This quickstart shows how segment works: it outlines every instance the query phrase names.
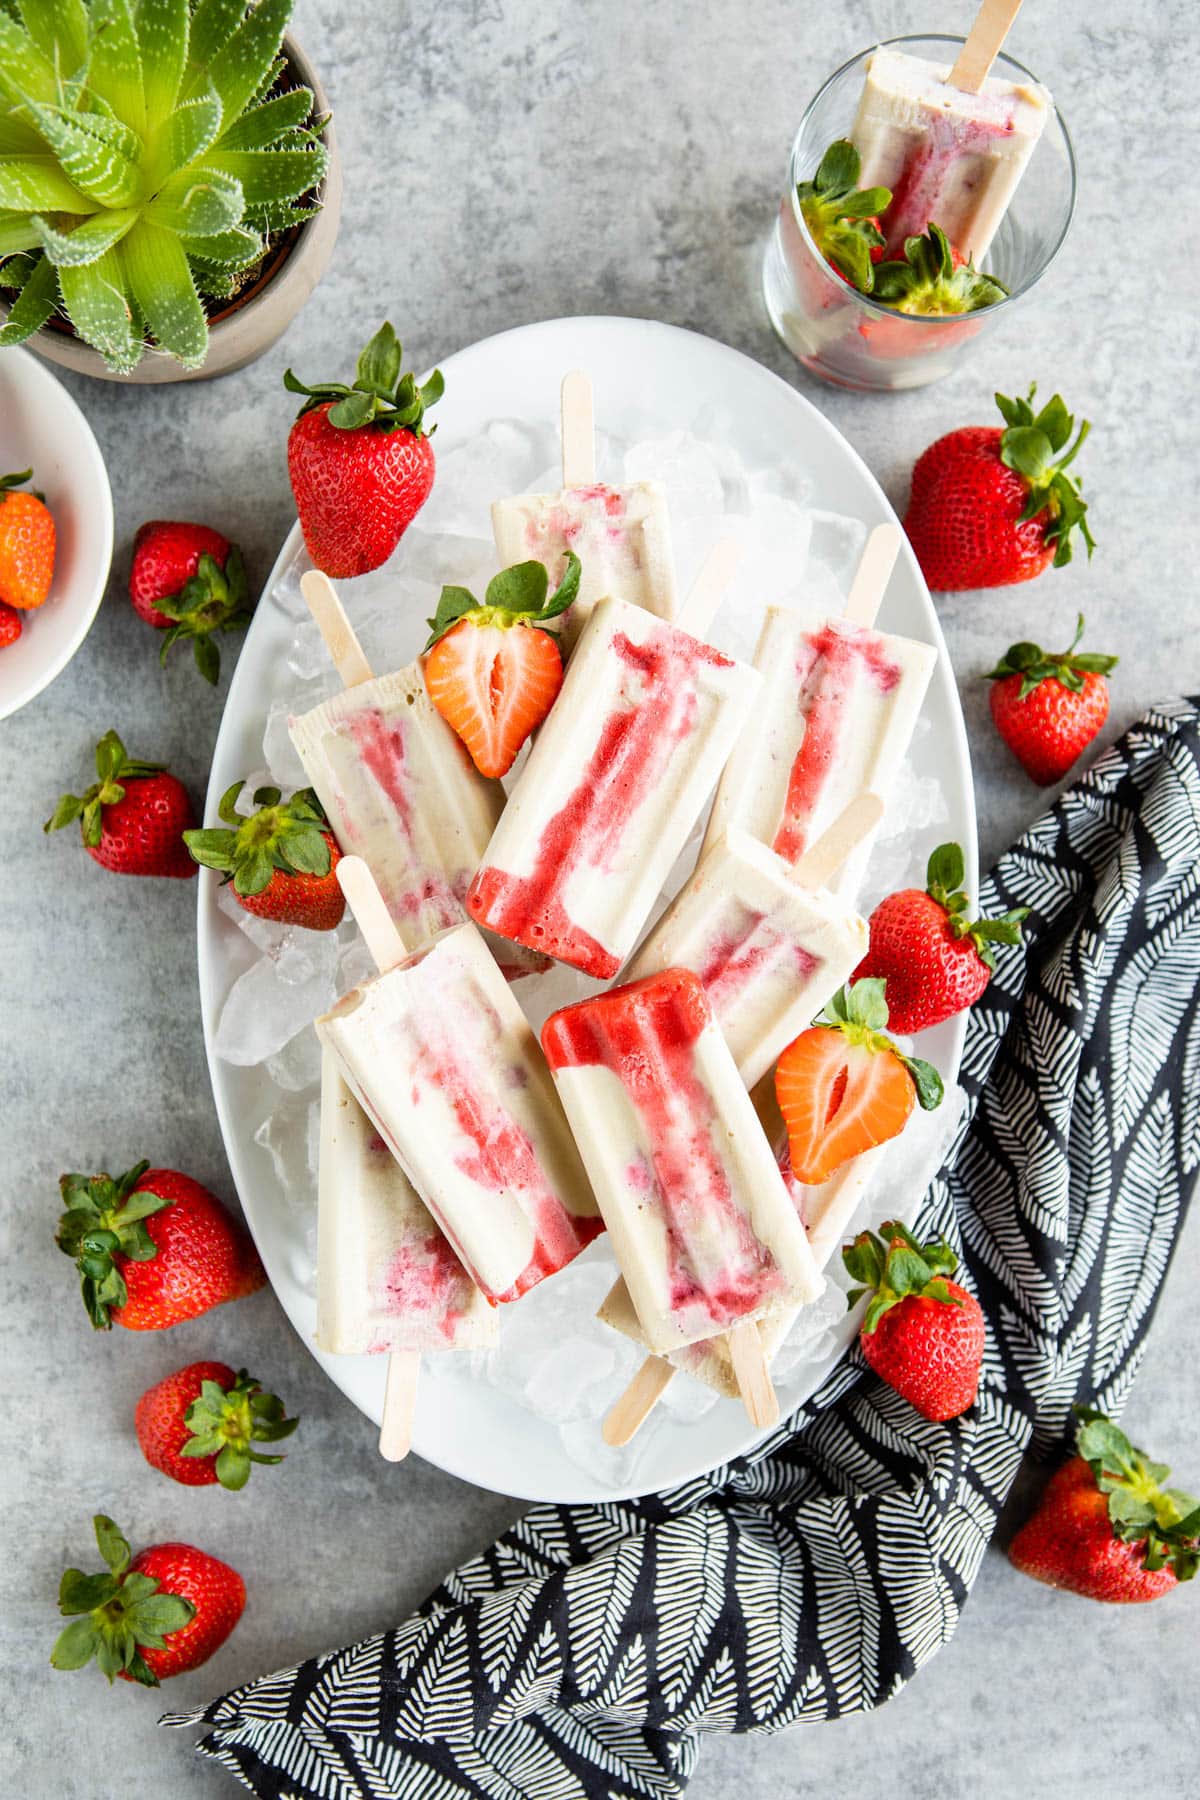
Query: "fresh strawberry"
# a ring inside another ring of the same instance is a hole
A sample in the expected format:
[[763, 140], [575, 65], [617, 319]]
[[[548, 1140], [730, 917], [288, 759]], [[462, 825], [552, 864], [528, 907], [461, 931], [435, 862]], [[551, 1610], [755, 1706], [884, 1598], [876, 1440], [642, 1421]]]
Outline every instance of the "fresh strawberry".
[[233, 1631], [245, 1606], [245, 1585], [240, 1575], [231, 1566], [187, 1544], [168, 1542], [150, 1546], [131, 1558], [130, 1546], [110, 1518], [96, 1514], [94, 1524], [98, 1545], [109, 1572], [90, 1576], [73, 1567], [62, 1575], [58, 1609], [65, 1616], [77, 1615], [58, 1637], [49, 1660], [60, 1671], [82, 1668], [94, 1657], [111, 1684], [115, 1676], [148, 1686], [198, 1667], [209, 1659]]
[[1163, 1486], [1170, 1468], [1149, 1460], [1108, 1418], [1091, 1408], [1077, 1407], [1081, 1422], [1076, 1441], [1077, 1453], [1051, 1478], [1034, 1513], [1013, 1538], [1008, 1555], [1017, 1569], [1051, 1586], [1104, 1602], [1121, 1604], [1149, 1602], [1195, 1576], [1200, 1564], [1200, 1502], [1190, 1495]]
[[341, 856], [314, 791], [302, 789], [284, 802], [277, 787], [257, 789], [253, 797], [257, 811], [247, 818], [238, 813], [237, 802], [245, 784], [239, 780], [225, 792], [217, 809], [227, 828], [195, 829], [184, 832], [184, 840], [195, 862], [222, 872], [243, 909], [258, 916], [315, 930], [334, 930], [344, 917], [345, 901], [334, 871]]
[[56, 523], [40, 494], [15, 491], [32, 477], [32, 470], [0, 476], [0, 602], [25, 611], [41, 606], [48, 596], [53, 578], [56, 548]]
[[444, 586], [426, 650], [425, 682], [434, 705], [465, 744], [477, 768], [486, 776], [501, 777], [510, 769], [522, 745], [550, 710], [563, 681], [562, 657], [555, 636], [540, 627], [564, 613], [577, 597], [581, 571], [579, 559], [570, 551], [560, 586], [547, 599], [548, 575], [542, 563], [524, 562], [500, 572], [489, 584], [482, 604], [465, 588]]
[[95, 1329], [108, 1329], [113, 1322], [133, 1330], [162, 1330], [262, 1288], [267, 1278], [247, 1232], [208, 1190], [186, 1175], [142, 1162], [122, 1176], [65, 1174], [59, 1183], [65, 1207], [55, 1236], [59, 1248], [78, 1263], [84, 1305]]
[[928, 859], [926, 891], [906, 889], [885, 897], [871, 914], [869, 950], [853, 975], [855, 980], [874, 977], [885, 981], [889, 1023], [892, 1030], [906, 1036], [933, 1026], [974, 1004], [986, 987], [996, 963], [990, 943], [1017, 944], [1028, 907], [1012, 909], [999, 920], [968, 920], [969, 899], [961, 889], [965, 868], [961, 846], [951, 843], [939, 846]]
[[977, 1300], [957, 1284], [945, 1278], [957, 1269], [957, 1256], [943, 1240], [921, 1246], [903, 1224], [889, 1220], [880, 1227], [880, 1236], [863, 1230], [842, 1253], [850, 1277], [862, 1284], [848, 1295], [851, 1308], [867, 1293], [872, 1294], [859, 1335], [864, 1355], [876, 1373], [929, 1420], [943, 1421], [963, 1414], [975, 1401], [985, 1339], [984, 1318]]
[[292, 1434], [299, 1419], [285, 1417], [284, 1405], [276, 1396], [263, 1392], [258, 1382], [243, 1369], [237, 1372], [221, 1362], [197, 1362], [175, 1372], [144, 1393], [136, 1407], [135, 1426], [139, 1444], [148, 1463], [182, 1485], [220, 1485], [235, 1491], [245, 1486], [254, 1463], [276, 1465], [285, 1458], [252, 1449], [252, 1441], [276, 1442]]
[[973, 427], [953, 431], [926, 448], [914, 468], [905, 528], [930, 588], [940, 592], [1008, 585], [1037, 577], [1051, 562], [1058, 568], [1072, 559], [1072, 529], [1078, 527], [1090, 558], [1095, 546], [1078, 483], [1066, 473], [1091, 429], [1085, 420], [1068, 451], [1075, 421], [1058, 394], [1035, 415], [1032, 408], [1036, 385], [1025, 400], [995, 396], [1006, 427]]
[[21, 612], [0, 600], [0, 649], [14, 643], [20, 636], [22, 631], [22, 619]]
[[977, 270], [954, 249], [939, 226], [932, 223], [924, 236], [909, 237], [904, 244], [904, 260], [879, 261], [875, 269], [872, 293], [877, 300], [905, 314], [944, 317], [977, 311], [1008, 297], [1008, 290], [996, 279]]
[[442, 396], [444, 383], [438, 370], [420, 387], [411, 373], [401, 375], [402, 351], [391, 324], [385, 323], [359, 356], [354, 387], [330, 382], [307, 388], [287, 369], [283, 382], [289, 391], [308, 396], [288, 439], [288, 470], [306, 546], [316, 566], [333, 578], [363, 575], [385, 563], [432, 490], [435, 466], [430, 436], [423, 428], [424, 412]]
[[990, 707], [997, 730], [1033, 780], [1044, 786], [1059, 781], [1104, 726], [1109, 711], [1108, 674], [1119, 662], [1116, 656], [1077, 651], [1085, 620], [1080, 613], [1072, 645], [1062, 653], [1046, 653], [1036, 644], [1025, 642], [1013, 644], [987, 678], [995, 683], [989, 693]]
[[841, 277], [861, 292], [872, 292], [875, 262], [882, 256], [884, 241], [878, 218], [891, 201], [891, 191], [883, 187], [858, 190], [861, 162], [859, 152], [849, 140], [841, 139], [828, 146], [813, 179], [797, 185], [797, 197], [804, 222], [818, 251]]
[[129, 583], [130, 598], [139, 617], [157, 629], [168, 630], [159, 658], [164, 664], [173, 645], [181, 639], [191, 639], [197, 668], [213, 684], [219, 675], [220, 660], [214, 633], [246, 629], [252, 610], [241, 552], [221, 534], [201, 524], [157, 520], [144, 523], [136, 533]]
[[884, 981], [868, 979], [847, 986], [834, 996], [820, 1020], [791, 1044], [779, 1059], [775, 1077], [777, 1101], [787, 1128], [791, 1167], [796, 1180], [809, 1185], [824, 1182], [836, 1169], [862, 1152], [899, 1134], [917, 1101], [927, 1111], [941, 1103], [943, 1088], [938, 1072], [927, 1063], [904, 1056], [886, 1032], [888, 1013]]
[[182, 784], [161, 765], [130, 759], [116, 731], [108, 731], [96, 747], [97, 782], [82, 796], [63, 794], [43, 830], [51, 832], [80, 819], [82, 841], [89, 854], [104, 867], [117, 874], [179, 878], [193, 877], [197, 871], [183, 840], [184, 832], [195, 824], [191, 802]]

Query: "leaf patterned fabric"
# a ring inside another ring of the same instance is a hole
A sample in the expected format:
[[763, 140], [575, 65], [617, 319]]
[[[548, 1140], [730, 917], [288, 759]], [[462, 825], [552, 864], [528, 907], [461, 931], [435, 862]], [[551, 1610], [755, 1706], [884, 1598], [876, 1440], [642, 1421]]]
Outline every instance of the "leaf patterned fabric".
[[1180, 700], [1150, 711], [1005, 854], [982, 890], [983, 914], [1030, 906], [1025, 949], [1000, 947], [996, 975], [970, 1017], [961, 1079], [970, 1103], [946, 1162], [927, 1195], [921, 1223], [951, 1238], [988, 1319], [988, 1341], [978, 1403], [960, 1420], [930, 1424], [869, 1372], [856, 1350], [756, 1454], [665, 1494], [606, 1506], [536, 1506], [489, 1550], [450, 1575], [417, 1616], [396, 1629], [237, 1689], [198, 1712], [163, 1721], [212, 1727], [198, 1747], [258, 1795], [286, 1800], [670, 1800], [687, 1786], [704, 1732], [768, 1732], [882, 1705], [951, 1637], [1022, 1456], [1062, 1445], [1076, 1400], [1119, 1413], [1134, 1374], [1200, 1157], [1200, 707]]

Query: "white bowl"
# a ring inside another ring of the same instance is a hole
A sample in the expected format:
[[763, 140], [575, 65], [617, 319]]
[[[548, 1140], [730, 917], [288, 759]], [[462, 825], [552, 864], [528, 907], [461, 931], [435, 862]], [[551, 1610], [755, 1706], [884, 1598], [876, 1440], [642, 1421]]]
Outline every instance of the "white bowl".
[[23, 632], [17, 642], [0, 649], [0, 719], [9, 716], [43, 690], [63, 670], [87, 635], [105, 591], [113, 549], [113, 505], [107, 473], [97, 442], [80, 408], [45, 365], [21, 348], [0, 350], [0, 475], [32, 467], [32, 487], [42, 493], [55, 519], [57, 539], [54, 579], [48, 598], [39, 609], [22, 613]]

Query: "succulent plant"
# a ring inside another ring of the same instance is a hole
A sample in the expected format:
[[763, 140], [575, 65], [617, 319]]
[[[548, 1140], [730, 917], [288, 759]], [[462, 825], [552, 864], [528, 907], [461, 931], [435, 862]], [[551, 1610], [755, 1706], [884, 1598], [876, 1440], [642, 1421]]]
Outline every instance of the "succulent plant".
[[209, 347], [206, 302], [230, 297], [264, 256], [271, 236], [313, 215], [310, 196], [327, 167], [309, 88], [281, 86], [281, 45], [294, 0], [58, 0], [0, 0], [0, 287], [15, 291], [0, 347], [22, 342], [59, 310], [114, 371], [128, 373], [152, 344], [190, 369], [203, 365]]

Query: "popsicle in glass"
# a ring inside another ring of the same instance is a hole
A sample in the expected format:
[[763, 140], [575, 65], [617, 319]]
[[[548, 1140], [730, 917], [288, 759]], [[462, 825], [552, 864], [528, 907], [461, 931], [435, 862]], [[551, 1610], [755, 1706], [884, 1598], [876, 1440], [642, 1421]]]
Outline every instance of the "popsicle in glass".
[[597, 605], [569, 664], [561, 691], [540, 732], [468, 893], [467, 910], [480, 926], [599, 978], [613, 977], [629, 953], [753, 705], [762, 677], [690, 633], [705, 628], [732, 569], [731, 546], [721, 545], [709, 561], [676, 626], [612, 596]]
[[1050, 93], [1037, 82], [1012, 82], [987, 75], [1021, 0], [986, 0], [953, 68], [884, 45], [870, 57], [851, 139], [862, 157], [861, 187], [886, 186], [893, 198], [881, 221], [888, 258], [902, 257], [906, 237], [924, 235], [931, 223], [937, 223], [963, 258], [982, 262], [1054, 108]]

